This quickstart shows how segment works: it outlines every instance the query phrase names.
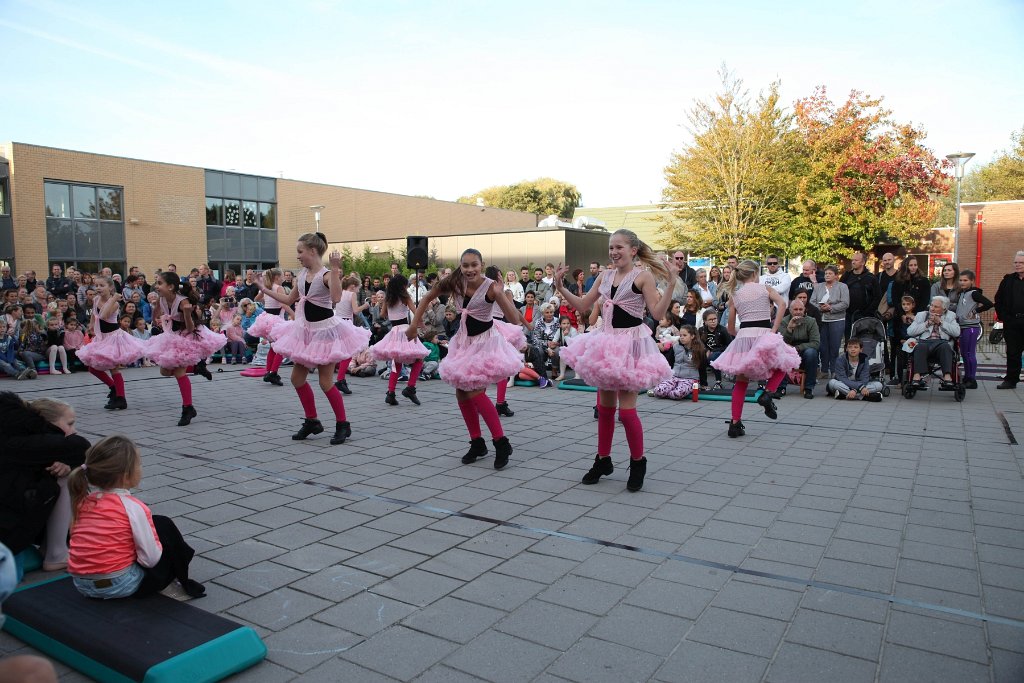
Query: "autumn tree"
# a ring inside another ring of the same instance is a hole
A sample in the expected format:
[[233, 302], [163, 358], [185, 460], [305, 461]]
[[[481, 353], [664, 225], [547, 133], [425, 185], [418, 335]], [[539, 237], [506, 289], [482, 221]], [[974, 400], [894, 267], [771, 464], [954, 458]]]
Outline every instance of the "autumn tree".
[[478, 198], [487, 206], [536, 213], [544, 216], [554, 214], [566, 219], [570, 219], [575, 209], [581, 203], [581, 195], [575, 185], [550, 178], [540, 178], [533, 180], [526, 180], [509, 185], [492, 186], [470, 195], [458, 198], [458, 203], [475, 204]]
[[824, 87], [818, 87], [812, 96], [797, 101], [795, 105], [796, 122], [804, 149], [805, 167], [798, 184], [795, 206], [796, 218], [789, 231], [790, 252], [817, 259], [831, 259], [854, 248], [869, 248], [879, 242], [915, 243], [933, 226], [940, 207], [939, 198], [948, 192], [949, 178], [943, 171], [945, 165], [920, 143], [926, 134], [913, 125], [893, 122], [890, 110], [882, 108], [882, 100], [855, 91], [838, 107], [829, 99]]
[[991, 201], [1024, 199], [1024, 126], [1020, 130], [1011, 134], [1011, 149], [1004, 151], [988, 164], [980, 167], [969, 175], [970, 183], [965, 179], [962, 194], [962, 201]]
[[794, 118], [780, 105], [779, 82], [774, 83], [752, 100], [741, 81], [723, 68], [721, 72], [722, 90], [709, 101], [696, 101], [688, 116], [688, 128], [693, 142], [672, 155], [670, 164], [664, 169], [667, 186], [663, 192], [663, 206], [672, 211], [657, 218], [668, 241], [702, 256], [723, 257], [731, 253], [753, 254], [784, 249], [788, 239], [783, 228], [792, 221], [791, 207], [795, 200], [800, 159], [800, 140], [792, 124]]

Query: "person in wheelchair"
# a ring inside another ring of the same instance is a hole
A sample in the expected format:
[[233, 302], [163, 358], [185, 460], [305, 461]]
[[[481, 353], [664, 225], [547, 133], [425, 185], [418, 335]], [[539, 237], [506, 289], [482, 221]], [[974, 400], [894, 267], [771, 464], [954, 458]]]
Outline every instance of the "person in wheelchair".
[[949, 298], [940, 295], [932, 297], [928, 310], [917, 313], [913, 321], [907, 328], [907, 337], [917, 339], [917, 344], [912, 353], [913, 374], [911, 380], [918, 386], [924, 386], [925, 382], [922, 378], [922, 371], [927, 372], [929, 360], [935, 359], [941, 367], [943, 384], [949, 384], [953, 382], [952, 374], [955, 355], [952, 343], [960, 334], [960, 328], [955, 313], [949, 310]]

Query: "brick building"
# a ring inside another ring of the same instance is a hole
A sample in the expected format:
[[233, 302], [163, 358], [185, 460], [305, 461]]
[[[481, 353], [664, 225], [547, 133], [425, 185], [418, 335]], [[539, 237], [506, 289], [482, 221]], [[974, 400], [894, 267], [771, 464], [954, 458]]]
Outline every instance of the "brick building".
[[105, 266], [123, 274], [134, 264], [149, 274], [172, 263], [185, 268], [208, 262], [214, 270], [295, 266], [294, 246], [297, 236], [314, 228], [313, 205], [323, 205], [320, 227], [334, 247], [349, 246], [356, 254], [369, 247], [372, 251], [397, 254], [404, 248], [406, 234], [430, 236], [432, 250], [442, 260], [453, 263], [466, 245], [479, 248], [488, 260], [508, 268], [522, 263], [570, 260], [583, 263], [607, 251], [607, 236], [539, 226], [536, 214], [308, 182], [74, 151], [13, 142], [0, 144], [0, 262], [11, 265], [16, 274], [30, 269], [45, 277], [53, 263], [94, 272]]
[[959, 250], [959, 266], [961, 270], [968, 269], [975, 270], [979, 276], [978, 284], [990, 299], [994, 296], [999, 283], [1004, 275], [1013, 271], [1013, 256], [1019, 250], [1024, 250], [1024, 200], [961, 203]]

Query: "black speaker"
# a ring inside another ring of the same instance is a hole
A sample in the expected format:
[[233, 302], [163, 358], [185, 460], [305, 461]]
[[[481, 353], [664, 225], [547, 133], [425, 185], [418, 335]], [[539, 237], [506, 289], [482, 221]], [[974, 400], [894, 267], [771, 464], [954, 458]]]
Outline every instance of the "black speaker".
[[422, 270], [427, 268], [428, 262], [428, 238], [425, 236], [407, 236], [407, 268], [414, 270]]

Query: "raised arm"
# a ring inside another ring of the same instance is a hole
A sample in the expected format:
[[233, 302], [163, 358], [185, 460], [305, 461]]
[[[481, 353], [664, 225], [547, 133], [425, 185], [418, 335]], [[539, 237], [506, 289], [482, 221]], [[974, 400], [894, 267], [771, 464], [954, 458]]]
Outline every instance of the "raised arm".
[[496, 281], [491, 284], [490, 291], [491, 296], [498, 304], [508, 321], [519, 321], [521, 325], [526, 322], [520, 311], [514, 305], [511, 293], [505, 291], [501, 283]]
[[268, 289], [261, 284], [258, 284], [260, 291], [265, 297], [268, 296], [285, 305], [290, 306], [298, 300], [299, 296], [299, 287], [297, 283], [295, 287], [293, 287], [290, 293], [286, 294], [280, 291]]
[[342, 258], [340, 253], [336, 250], [331, 253], [329, 258], [330, 270], [327, 276], [327, 283], [330, 290], [331, 300], [334, 305], [339, 303], [343, 289], [341, 283], [340, 272], [342, 265]]
[[573, 294], [565, 289], [564, 284], [564, 276], [568, 272], [569, 268], [560, 262], [555, 273], [553, 282], [557, 292], [565, 297], [567, 301], [578, 311], [590, 310], [600, 296], [599, 288], [595, 285], [582, 297]]
[[[438, 289], [435, 287], [428, 291], [426, 295], [421, 299], [416, 309], [412, 320], [407, 329], [406, 334], [407, 338], [411, 341], [417, 337], [419, 327], [422, 323], [423, 314], [432, 301], [436, 299], [438, 295]], [[386, 309], [386, 302], [382, 307], [382, 317]]]
[[679, 279], [678, 275], [680, 271], [673, 260], [666, 264], [669, 274], [667, 286], [663, 294], [659, 294], [654, 277], [650, 272], [643, 272], [636, 278], [636, 282], [640, 283], [640, 288], [643, 294], [646, 305], [655, 320], [660, 320], [664, 317], [672, 302], [672, 292]]
[[122, 300], [122, 296], [116, 293], [112, 293], [107, 302], [103, 304], [100, 310], [100, 316], [103, 318], [107, 318], [118, 309]]

